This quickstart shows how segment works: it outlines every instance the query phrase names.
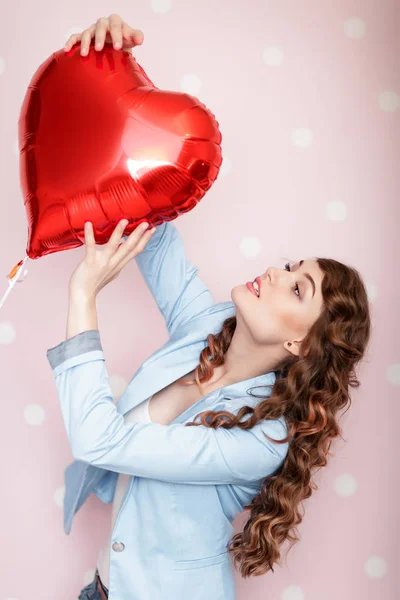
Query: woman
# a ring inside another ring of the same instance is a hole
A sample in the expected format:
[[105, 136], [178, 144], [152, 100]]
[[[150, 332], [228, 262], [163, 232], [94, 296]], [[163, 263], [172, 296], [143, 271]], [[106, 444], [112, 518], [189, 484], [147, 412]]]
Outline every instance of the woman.
[[[86, 255], [70, 278], [67, 339], [46, 352], [54, 374], [67, 433], [75, 460], [66, 470], [64, 509], [66, 534], [70, 531], [73, 517], [92, 492], [106, 503], [113, 503], [111, 526], [99, 555], [94, 581], [80, 592], [80, 600], [139, 598], [143, 600], [185, 599], [198, 600], [235, 600], [233, 564], [243, 577], [262, 575], [280, 563], [280, 546], [285, 540], [296, 541], [295, 527], [301, 522], [300, 505], [316, 488], [310, 478], [317, 468], [326, 465], [332, 440], [341, 434], [336, 416], [350, 404], [349, 387], [359, 385], [354, 369], [364, 355], [370, 338], [370, 315], [366, 289], [356, 269], [329, 258], [308, 259], [280, 269], [269, 267], [256, 283], [238, 284], [231, 292], [232, 302], [214, 303], [211, 294], [197, 274], [197, 269], [186, 259], [180, 234], [170, 221], [146, 231], [139, 226], [127, 237], [122, 236], [129, 221], [120, 221], [106, 246], [96, 247], [92, 226], [85, 224]], [[134, 258], [166, 322], [170, 340], [141, 365], [116, 405], [111, 392], [97, 323], [96, 298], [100, 291]], [[143, 34], [131, 28], [114, 14], [69, 39], [69, 47], [79, 39], [85, 51], [93, 35], [101, 48], [108, 35], [126, 49], [143, 42]], [[247, 508], [250, 515], [242, 532], [232, 535], [235, 515]], [[257, 387], [265, 388], [257, 395], [248, 392]]]

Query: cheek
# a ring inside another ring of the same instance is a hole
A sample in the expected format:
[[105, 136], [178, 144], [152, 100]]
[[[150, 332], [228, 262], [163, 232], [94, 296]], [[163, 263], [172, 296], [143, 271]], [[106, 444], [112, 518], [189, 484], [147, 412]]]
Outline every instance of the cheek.
[[298, 323], [298, 319], [295, 314], [289, 311], [286, 311], [281, 313], [280, 318], [280, 322], [282, 327], [286, 329], [291, 330], [295, 327], [296, 327]]
[[282, 330], [287, 337], [298, 335], [304, 335], [307, 331], [307, 326], [304, 322], [302, 315], [297, 312], [293, 310], [287, 310], [281, 312], [280, 317], [280, 323]]
[[284, 314], [281, 307], [273, 303], [260, 303], [248, 316], [247, 321], [253, 332], [254, 338], [260, 343], [266, 342], [273, 343], [279, 343], [287, 338], [288, 333], [291, 331], [291, 324], [292, 320], [289, 315]]
[[277, 330], [280, 338], [285, 339], [291, 336], [294, 332], [298, 330], [299, 324], [299, 316], [296, 312], [295, 307], [290, 306], [290, 302], [284, 303], [281, 298], [272, 299], [265, 307], [265, 312], [271, 323], [271, 327]]

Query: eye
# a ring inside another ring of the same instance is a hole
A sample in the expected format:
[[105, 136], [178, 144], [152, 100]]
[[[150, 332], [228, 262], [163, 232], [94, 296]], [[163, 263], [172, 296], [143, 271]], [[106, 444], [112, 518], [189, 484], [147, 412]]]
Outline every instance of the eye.
[[[295, 291], [297, 290], [298, 292], [298, 298], [300, 298], [300, 291], [297, 281], [295, 285], [292, 289]], [[290, 271], [290, 262], [286, 263], [284, 268], [288, 271]]]

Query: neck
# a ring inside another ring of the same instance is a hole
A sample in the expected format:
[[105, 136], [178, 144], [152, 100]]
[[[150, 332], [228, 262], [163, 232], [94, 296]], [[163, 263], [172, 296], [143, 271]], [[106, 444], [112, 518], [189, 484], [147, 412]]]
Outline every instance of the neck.
[[221, 387], [263, 375], [275, 370], [276, 366], [286, 354], [286, 352], [282, 345], [277, 346], [256, 346], [251, 342], [236, 328], [229, 347], [224, 356], [224, 364], [215, 368], [212, 378], [206, 383], [209, 387], [217, 384]]

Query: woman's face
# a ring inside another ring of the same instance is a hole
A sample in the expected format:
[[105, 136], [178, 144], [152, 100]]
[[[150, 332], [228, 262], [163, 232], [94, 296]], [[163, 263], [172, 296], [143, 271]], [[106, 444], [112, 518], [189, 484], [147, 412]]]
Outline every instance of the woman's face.
[[258, 297], [249, 290], [245, 283], [234, 287], [231, 292], [231, 296], [236, 308], [236, 315], [238, 324], [246, 333], [246, 338], [250, 336], [256, 345], [283, 345], [288, 350], [297, 354], [295, 340], [301, 341], [305, 336], [318, 317], [323, 305], [321, 286], [323, 274], [316, 260], [309, 259], [292, 264], [288, 264], [283, 268], [269, 267], [264, 274], [260, 275], [261, 285]]

